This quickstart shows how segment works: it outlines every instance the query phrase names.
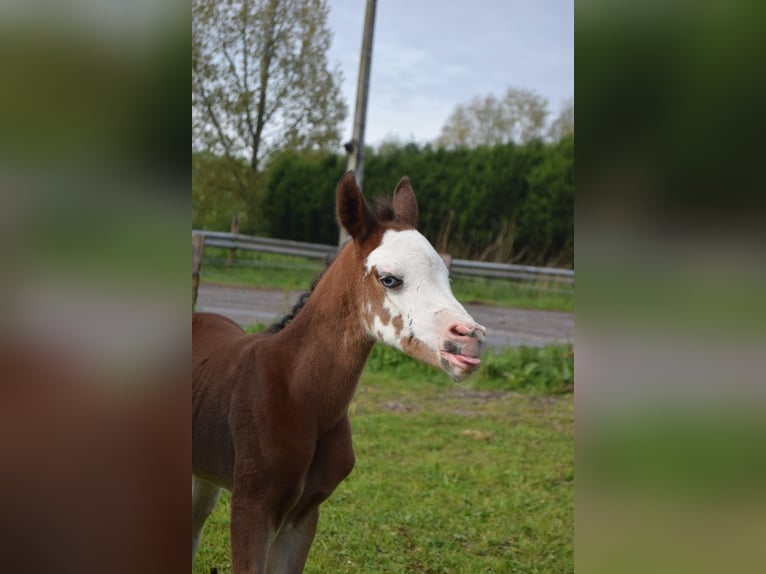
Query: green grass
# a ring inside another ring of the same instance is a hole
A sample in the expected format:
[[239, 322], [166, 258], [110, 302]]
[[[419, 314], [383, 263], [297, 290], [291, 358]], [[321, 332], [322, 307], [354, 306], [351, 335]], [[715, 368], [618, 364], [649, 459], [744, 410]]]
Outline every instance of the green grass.
[[[574, 476], [573, 425], [573, 394], [547, 395], [572, 388], [562, 377], [573, 361], [571, 347], [509, 350], [486, 357], [482, 372], [462, 385], [452, 384], [443, 373], [415, 362], [390, 349], [376, 345], [350, 408], [357, 459], [356, 468], [322, 507], [319, 528], [305, 571], [311, 573], [552, 573], [573, 572], [573, 490]], [[230, 495], [225, 494], [206, 526], [194, 572], [207, 574], [214, 565], [220, 573], [230, 572], [228, 529]], [[510, 375], [518, 368], [538, 373], [521, 381]]]
[[664, 394], [655, 400], [612, 401], [608, 406], [589, 410], [588, 423], [578, 435], [578, 466], [581, 470], [578, 486], [578, 514], [584, 519], [578, 522], [578, 571], [598, 574], [639, 573], [710, 574], [724, 572], [763, 572], [763, 541], [766, 537], [766, 499], [763, 487], [766, 476], [766, 450], [763, 439], [766, 434], [766, 421], [763, 416], [763, 404], [754, 393], [745, 397], [726, 388], [719, 393], [693, 392]]
[[220, 249], [206, 248], [199, 278], [204, 281], [235, 285], [253, 286], [292, 290], [307, 290], [315, 278], [325, 267], [323, 262], [304, 258], [264, 253], [238, 253], [230, 266], [225, 266], [226, 250]]
[[[501, 351], [488, 351], [482, 354], [482, 367], [463, 386], [476, 390], [492, 390], [552, 394], [572, 392], [574, 381], [574, 357], [572, 345], [550, 345], [542, 348], [530, 347], [507, 348]], [[364, 376], [374, 379], [380, 375], [383, 379], [382, 384], [390, 389], [397, 379], [401, 381], [399, 385], [404, 389], [453, 388], [453, 384], [440, 370], [419, 362], [388, 346], [377, 344], [369, 357]]]
[[466, 277], [454, 277], [451, 282], [453, 291], [457, 299], [463, 303], [477, 303], [492, 304], [509, 307], [544, 310], [574, 312], [574, 291], [573, 287], [545, 281], [525, 282], [497, 279]]
[[[320, 261], [297, 257], [263, 253], [239, 252], [230, 267], [225, 265], [226, 253], [224, 249], [206, 248], [200, 277], [202, 281], [226, 284], [252, 286], [292, 290], [307, 290], [315, 278], [324, 268], [324, 264]], [[452, 288], [457, 299], [463, 303], [481, 303], [532, 309], [567, 311], [574, 311], [574, 292], [571, 287], [545, 282], [519, 282], [500, 279], [453, 277]]]

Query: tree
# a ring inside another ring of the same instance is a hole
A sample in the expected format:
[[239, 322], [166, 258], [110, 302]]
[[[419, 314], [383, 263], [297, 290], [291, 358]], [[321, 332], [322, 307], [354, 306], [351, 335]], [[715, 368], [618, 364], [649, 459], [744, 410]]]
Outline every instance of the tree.
[[[392, 174], [409, 174], [413, 179], [420, 207], [419, 230], [434, 243], [438, 250], [454, 257], [529, 264], [572, 265], [574, 255], [574, 137], [570, 135], [555, 143], [538, 139], [523, 145], [512, 143], [451, 150], [389, 140], [377, 152], [369, 151], [365, 171], [365, 193], [367, 197], [390, 197]], [[266, 185], [261, 197], [259, 214], [263, 219], [259, 231], [271, 236], [330, 244], [337, 240], [334, 204], [334, 184], [346, 161], [346, 155], [290, 151], [272, 155], [264, 166]]]
[[483, 145], [498, 145], [510, 142], [524, 144], [542, 137], [548, 113], [547, 100], [532, 90], [510, 87], [500, 100], [491, 94], [484, 97], [476, 97], [467, 104], [457, 106], [449, 117], [436, 141], [436, 146], [450, 149], [466, 147], [471, 148]]
[[254, 207], [258, 176], [264, 159], [274, 152], [286, 149], [305, 150], [312, 149], [325, 150], [339, 147], [340, 138], [339, 128], [348, 111], [340, 93], [341, 75], [338, 69], [330, 71], [326, 54], [331, 42], [331, 33], [327, 24], [328, 8], [326, 0], [192, 0], [192, 150], [210, 152], [225, 158], [237, 191], [250, 212]]
[[266, 170], [268, 174], [262, 200], [259, 204], [263, 232], [269, 236], [296, 240], [330, 244], [337, 243], [338, 229], [335, 214], [335, 185], [339, 174], [344, 172], [346, 161], [345, 155], [333, 154], [301, 153], [288, 151], [270, 156]]
[[509, 88], [504, 97], [503, 102], [506, 126], [511, 135], [510, 140], [520, 144], [525, 144], [533, 140], [542, 138], [543, 131], [549, 113], [547, 108], [548, 104], [547, 100], [532, 90], [516, 88]]
[[567, 136], [574, 134], [574, 100], [570, 98], [563, 104], [559, 114], [549, 127], [548, 136], [551, 141], [556, 142]]
[[[208, 152], [192, 152], [192, 227], [197, 228], [215, 230], [229, 230], [232, 215], [246, 210], [246, 206], [243, 202], [232, 174], [235, 169], [244, 174], [247, 170], [246, 160], [240, 160], [238, 165], [231, 165], [227, 159]], [[246, 227], [251, 223], [246, 221]]]

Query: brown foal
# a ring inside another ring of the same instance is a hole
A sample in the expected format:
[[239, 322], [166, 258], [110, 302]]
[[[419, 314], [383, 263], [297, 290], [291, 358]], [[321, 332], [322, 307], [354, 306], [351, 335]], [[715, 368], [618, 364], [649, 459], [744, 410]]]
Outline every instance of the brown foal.
[[337, 186], [338, 220], [352, 238], [319, 280], [302, 309], [279, 332], [247, 335], [233, 321], [215, 314], [193, 313], [192, 512], [192, 563], [199, 544], [201, 528], [218, 499], [221, 487], [232, 492], [230, 529], [233, 573], [237, 574], [302, 573], [317, 525], [320, 505], [353, 469], [354, 461], [348, 407], [373, 343], [383, 341], [422, 361], [440, 367], [456, 382], [464, 379], [480, 367], [479, 356], [487, 330], [472, 319], [451, 293], [446, 266], [431, 245], [416, 229], [419, 208], [407, 177], [397, 185], [392, 204], [369, 208], [351, 172], [346, 173]]

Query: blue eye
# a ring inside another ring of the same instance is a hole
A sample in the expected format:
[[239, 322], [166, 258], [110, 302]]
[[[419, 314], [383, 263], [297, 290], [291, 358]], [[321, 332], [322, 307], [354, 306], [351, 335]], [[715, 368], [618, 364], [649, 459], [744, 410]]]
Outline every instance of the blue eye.
[[402, 280], [392, 275], [386, 275], [379, 278], [382, 285], [388, 289], [394, 289], [402, 285]]

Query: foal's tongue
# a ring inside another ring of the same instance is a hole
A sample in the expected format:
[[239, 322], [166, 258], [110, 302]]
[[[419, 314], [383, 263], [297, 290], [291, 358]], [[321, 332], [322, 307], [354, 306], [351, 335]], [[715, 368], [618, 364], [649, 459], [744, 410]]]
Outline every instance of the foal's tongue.
[[453, 356], [460, 362], [467, 364], [473, 365], [477, 365], [481, 363], [480, 359], [457, 354]]

